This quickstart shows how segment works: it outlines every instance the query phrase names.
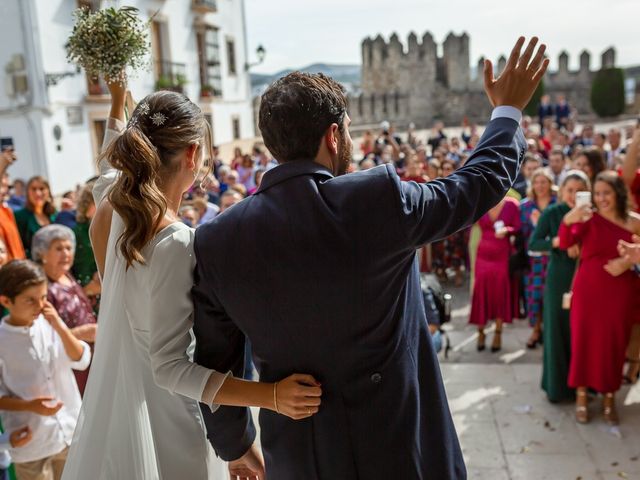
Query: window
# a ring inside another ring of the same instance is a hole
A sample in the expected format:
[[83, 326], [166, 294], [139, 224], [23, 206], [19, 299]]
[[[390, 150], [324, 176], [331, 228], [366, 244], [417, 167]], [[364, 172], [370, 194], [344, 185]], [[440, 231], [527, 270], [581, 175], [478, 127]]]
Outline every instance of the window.
[[164, 46], [164, 35], [165, 25], [161, 22], [157, 20], [151, 21], [151, 34], [152, 54], [156, 61], [154, 67], [155, 71], [154, 71], [156, 80], [159, 80], [162, 75], [162, 62], [166, 59]]
[[236, 75], [237, 72], [236, 67], [235, 43], [232, 39], [226, 39], [226, 46], [228, 62], [228, 69], [229, 75]]
[[240, 125], [240, 120], [237, 116], [232, 119], [232, 130], [233, 140], [238, 140], [241, 138]]
[[218, 96], [222, 95], [222, 79], [220, 61], [220, 51], [218, 37], [218, 29], [208, 26], [206, 26], [197, 33], [197, 38], [200, 68], [200, 73], [201, 89], [211, 91], [214, 96]]
[[217, 8], [216, 1], [214, 0], [193, 0], [192, 5], [196, 11], [203, 13], [216, 12]]
[[106, 119], [95, 119], [92, 121], [93, 127], [93, 147], [94, 154], [96, 158], [100, 153], [106, 129]]

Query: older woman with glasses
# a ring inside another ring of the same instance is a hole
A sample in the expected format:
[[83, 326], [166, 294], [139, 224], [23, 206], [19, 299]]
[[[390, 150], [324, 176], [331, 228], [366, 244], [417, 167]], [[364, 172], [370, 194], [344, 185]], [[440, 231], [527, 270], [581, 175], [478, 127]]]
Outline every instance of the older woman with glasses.
[[[92, 346], [95, 341], [97, 327], [96, 320], [92, 305], [84, 290], [70, 272], [73, 264], [76, 245], [75, 235], [71, 229], [62, 225], [54, 224], [42, 228], [34, 234], [32, 246], [32, 259], [41, 264], [49, 280], [48, 289], [48, 299], [75, 337], [88, 343]], [[83, 394], [88, 376], [88, 369], [84, 371], [74, 371], [80, 392]]]

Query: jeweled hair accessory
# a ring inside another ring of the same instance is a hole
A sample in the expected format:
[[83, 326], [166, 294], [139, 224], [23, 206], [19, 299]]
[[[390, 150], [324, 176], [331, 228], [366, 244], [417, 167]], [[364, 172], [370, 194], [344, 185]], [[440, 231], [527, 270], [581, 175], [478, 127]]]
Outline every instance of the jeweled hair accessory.
[[[139, 117], [149, 115], [151, 112], [149, 105], [145, 101], [137, 106], [136, 112], [130, 119], [128, 123], [127, 127], [134, 127], [139, 125]], [[164, 125], [167, 119], [167, 116], [160, 112], [155, 112], [149, 116], [154, 126], [158, 127]]]
[[161, 126], [166, 122], [167, 118], [165, 115], [159, 112], [157, 112], [150, 116], [152, 123], [156, 126]]
[[141, 115], [146, 115], [150, 112], [150, 108], [148, 104], [149, 103], [144, 102], [140, 104], [138, 108], [139, 112], [138, 114]]

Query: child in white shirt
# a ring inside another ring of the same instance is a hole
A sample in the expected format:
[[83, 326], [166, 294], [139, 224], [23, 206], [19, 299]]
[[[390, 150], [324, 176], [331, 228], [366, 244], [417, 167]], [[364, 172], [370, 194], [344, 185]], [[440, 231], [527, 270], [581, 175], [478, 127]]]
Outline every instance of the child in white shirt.
[[71, 442], [81, 404], [80, 394], [71, 369], [83, 370], [88, 368], [91, 354], [89, 346], [74, 337], [47, 299], [47, 279], [39, 266], [27, 260], [15, 260], [0, 268], [0, 303], [10, 312], [0, 323], [0, 414], [4, 426], [9, 432], [27, 424], [33, 433], [32, 441], [21, 449], [10, 448], [18, 480], [57, 480], [61, 477], [68, 448]]

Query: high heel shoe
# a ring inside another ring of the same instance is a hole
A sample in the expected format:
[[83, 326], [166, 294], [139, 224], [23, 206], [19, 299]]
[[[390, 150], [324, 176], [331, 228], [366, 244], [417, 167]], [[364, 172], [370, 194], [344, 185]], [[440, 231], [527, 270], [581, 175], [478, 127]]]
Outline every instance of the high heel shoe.
[[525, 346], [529, 349], [535, 349], [539, 344], [542, 345], [542, 336], [540, 331], [534, 331]]
[[502, 331], [500, 330], [495, 330], [491, 348], [491, 352], [493, 353], [497, 352], [501, 350], [501, 335]]
[[477, 347], [477, 351], [484, 351], [486, 347], [485, 346], [486, 335], [485, 335], [484, 331], [479, 331], [478, 334]]
[[576, 393], [576, 400], [575, 415], [577, 423], [585, 424], [589, 422], [589, 417], [587, 403], [587, 394], [586, 390], [578, 390]]
[[603, 414], [606, 422], [611, 425], [619, 425], [619, 419], [616, 408], [615, 403], [615, 398], [613, 393], [606, 393], [603, 398]]

